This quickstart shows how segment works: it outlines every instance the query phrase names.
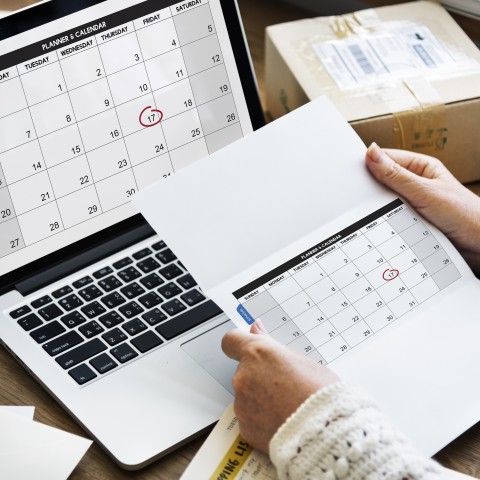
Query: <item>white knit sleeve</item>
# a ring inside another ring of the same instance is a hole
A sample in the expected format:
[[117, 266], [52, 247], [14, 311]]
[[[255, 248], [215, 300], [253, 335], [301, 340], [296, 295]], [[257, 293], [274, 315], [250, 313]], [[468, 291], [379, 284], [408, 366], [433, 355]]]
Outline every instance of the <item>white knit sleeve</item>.
[[392, 427], [373, 400], [356, 388], [340, 382], [330, 385], [311, 396], [280, 428], [271, 440], [270, 447], [270, 457], [277, 469], [278, 479], [283, 480], [372, 480], [376, 479], [389, 480], [435, 480], [450, 478], [450, 473], [435, 462], [416, 451], [404, 437]]

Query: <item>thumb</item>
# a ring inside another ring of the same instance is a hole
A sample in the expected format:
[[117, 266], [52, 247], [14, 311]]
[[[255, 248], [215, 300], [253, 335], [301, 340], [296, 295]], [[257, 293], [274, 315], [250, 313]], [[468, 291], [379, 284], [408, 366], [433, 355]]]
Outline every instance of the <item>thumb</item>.
[[396, 162], [375, 143], [372, 143], [368, 149], [366, 155], [366, 163], [367, 167], [373, 176], [380, 182], [404, 197], [409, 200], [417, 194], [419, 186], [422, 182], [422, 178], [402, 166]]
[[250, 329], [250, 333], [255, 334], [264, 335], [268, 335], [268, 332], [260, 318], [257, 318], [255, 322], [252, 325]]

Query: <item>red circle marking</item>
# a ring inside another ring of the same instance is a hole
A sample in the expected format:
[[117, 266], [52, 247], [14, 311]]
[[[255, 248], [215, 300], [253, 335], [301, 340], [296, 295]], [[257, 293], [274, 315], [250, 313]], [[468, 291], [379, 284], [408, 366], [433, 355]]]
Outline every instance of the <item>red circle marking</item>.
[[[399, 270], [395, 269], [388, 269], [383, 272], [382, 277], [385, 281], [391, 281], [398, 277], [400, 273]], [[389, 272], [393, 274], [387, 278], [386, 279], [386, 274], [389, 273]]]
[[[152, 127], [158, 124], [162, 121], [163, 117], [163, 112], [157, 109], [154, 109], [150, 106], [146, 106], [141, 112], [139, 116], [139, 121], [142, 126], [147, 128]], [[144, 114], [148, 111], [150, 115], [150, 113], [158, 113], [160, 118], [156, 121], [152, 123], [147, 124], [143, 122], [143, 118]]]

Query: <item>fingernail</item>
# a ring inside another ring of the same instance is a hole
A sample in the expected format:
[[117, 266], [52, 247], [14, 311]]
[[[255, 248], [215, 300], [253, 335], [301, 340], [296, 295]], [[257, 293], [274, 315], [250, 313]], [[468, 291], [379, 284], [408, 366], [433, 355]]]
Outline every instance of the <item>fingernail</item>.
[[268, 333], [263, 323], [259, 317], [254, 323], [254, 324], [251, 326], [256, 328], [254, 329], [259, 333], [263, 333], [267, 334]]
[[374, 142], [373, 142], [370, 146], [367, 151], [368, 158], [374, 163], [380, 163], [383, 159], [383, 152], [379, 146]]

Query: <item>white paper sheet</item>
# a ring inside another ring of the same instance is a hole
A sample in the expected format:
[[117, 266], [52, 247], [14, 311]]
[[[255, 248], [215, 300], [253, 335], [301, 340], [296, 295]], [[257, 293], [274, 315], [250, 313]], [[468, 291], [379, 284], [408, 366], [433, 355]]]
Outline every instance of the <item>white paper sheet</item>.
[[25, 406], [0, 406], [0, 412], [7, 412], [19, 415], [27, 419], [32, 420], [33, 420], [34, 413], [35, 407]]
[[27, 480], [66, 480], [91, 445], [91, 441], [62, 431], [22, 417], [17, 414], [0, 410], [0, 478], [4, 479]]
[[200, 479], [217, 480], [221, 478], [227, 478], [231, 480], [277, 480], [275, 468], [267, 455], [249, 446], [241, 437], [237, 420], [233, 410], [233, 405], [229, 405], [225, 412], [182, 476], [179, 480], [196, 480]]
[[[201, 286], [241, 329], [260, 315], [273, 337], [336, 370], [344, 379], [359, 383], [371, 392], [401, 430], [424, 452], [431, 455], [480, 419], [480, 384], [480, 356], [477, 346], [480, 333], [477, 301], [480, 285], [460, 255], [439, 231], [430, 225], [393, 194], [377, 184], [367, 172], [364, 164], [365, 146], [327, 99], [322, 97], [139, 194], [135, 201], [141, 212], [183, 262]], [[317, 272], [315, 281], [299, 275], [305, 265]], [[349, 251], [354, 240], [357, 250]]]

